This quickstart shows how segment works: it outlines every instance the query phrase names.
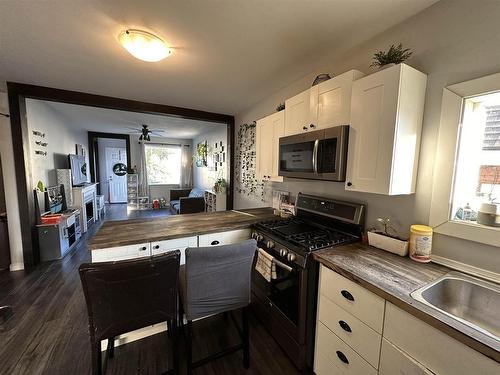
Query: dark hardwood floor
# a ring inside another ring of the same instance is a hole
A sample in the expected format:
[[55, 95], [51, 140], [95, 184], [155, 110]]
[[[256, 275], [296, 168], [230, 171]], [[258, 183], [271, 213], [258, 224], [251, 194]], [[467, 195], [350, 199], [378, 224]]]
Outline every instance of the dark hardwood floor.
[[[4, 324], [0, 324], [0, 374], [91, 374], [91, 368], [88, 323], [84, 299], [77, 270], [80, 264], [91, 260], [86, 243], [99, 227], [100, 223], [92, 227], [75, 249], [62, 260], [42, 264], [29, 274], [22, 271], [0, 274], [0, 305], [12, 305], [15, 314]], [[194, 373], [199, 375], [230, 374], [284, 374], [291, 375], [299, 373], [256, 318], [250, 317], [250, 344], [251, 362], [250, 369], [244, 371], [241, 352], [224, 357], [196, 369]], [[171, 359], [170, 343], [165, 334], [160, 334], [116, 348], [115, 358], [109, 361], [106, 374], [156, 374], [164, 372], [170, 367]], [[237, 342], [238, 337], [235, 329], [220, 317], [216, 316], [194, 323], [194, 352], [195, 359]], [[127, 219], [126, 209], [117, 205], [109, 207], [104, 220]], [[167, 210], [134, 212], [134, 217], [167, 214]], [[181, 344], [181, 364], [184, 357]]]

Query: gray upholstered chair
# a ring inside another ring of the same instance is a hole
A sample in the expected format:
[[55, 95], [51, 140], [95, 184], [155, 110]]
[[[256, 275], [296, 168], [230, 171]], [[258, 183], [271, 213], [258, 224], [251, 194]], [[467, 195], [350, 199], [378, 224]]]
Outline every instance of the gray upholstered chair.
[[[187, 321], [186, 330], [186, 349], [188, 374], [192, 373], [192, 369], [206, 363], [211, 360], [238, 350], [243, 350], [243, 363], [245, 368], [249, 368], [249, 337], [248, 314], [247, 310], [251, 297], [251, 271], [256, 248], [256, 241], [252, 239], [236, 244], [211, 247], [187, 248], [185, 266], [181, 266], [180, 273], [180, 280], [181, 304]], [[214, 354], [193, 363], [192, 356], [192, 320], [201, 318], [216, 314], [232, 312], [240, 308], [242, 313], [242, 327], [237, 326], [243, 343]], [[181, 322], [183, 321], [181, 312]]]

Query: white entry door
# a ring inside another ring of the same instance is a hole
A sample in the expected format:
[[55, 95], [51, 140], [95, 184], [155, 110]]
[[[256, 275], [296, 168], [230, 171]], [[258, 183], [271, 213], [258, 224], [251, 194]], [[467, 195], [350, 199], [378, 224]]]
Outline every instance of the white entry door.
[[127, 203], [127, 178], [126, 174], [127, 166], [126, 148], [109, 147], [105, 147], [106, 161], [106, 171], [108, 180], [109, 198], [109, 203]]

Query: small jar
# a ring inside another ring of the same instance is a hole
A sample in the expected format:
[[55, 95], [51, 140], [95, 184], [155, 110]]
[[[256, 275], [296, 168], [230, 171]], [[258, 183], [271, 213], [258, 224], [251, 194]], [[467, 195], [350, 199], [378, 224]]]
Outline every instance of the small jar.
[[433, 230], [431, 227], [424, 225], [413, 225], [410, 227], [409, 254], [410, 258], [414, 260], [419, 262], [426, 263], [431, 261], [432, 241]]

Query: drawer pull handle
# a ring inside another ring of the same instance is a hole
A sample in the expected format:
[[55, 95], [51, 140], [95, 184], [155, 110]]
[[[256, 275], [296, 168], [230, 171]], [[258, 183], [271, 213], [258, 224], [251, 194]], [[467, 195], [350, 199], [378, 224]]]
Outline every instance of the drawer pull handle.
[[354, 298], [351, 293], [346, 290], [342, 290], [341, 293], [343, 297], [350, 301], [354, 301]]
[[346, 322], [342, 320], [341, 320], [338, 322], [341, 328], [345, 331], [351, 333], [352, 331], [351, 327]]
[[142, 246], [140, 250], [143, 251], [147, 250], [147, 247], [144, 246], [143, 248]]
[[158, 249], [161, 247], [159, 245], [155, 245], [154, 248], [154, 249]]
[[336, 351], [336, 353], [339, 359], [346, 364], [349, 364], [349, 362], [347, 358], [344, 353], [343, 353], [340, 351]]
[[217, 240], [215, 240], [211, 242], [211, 245], [218, 245], [220, 242]]

